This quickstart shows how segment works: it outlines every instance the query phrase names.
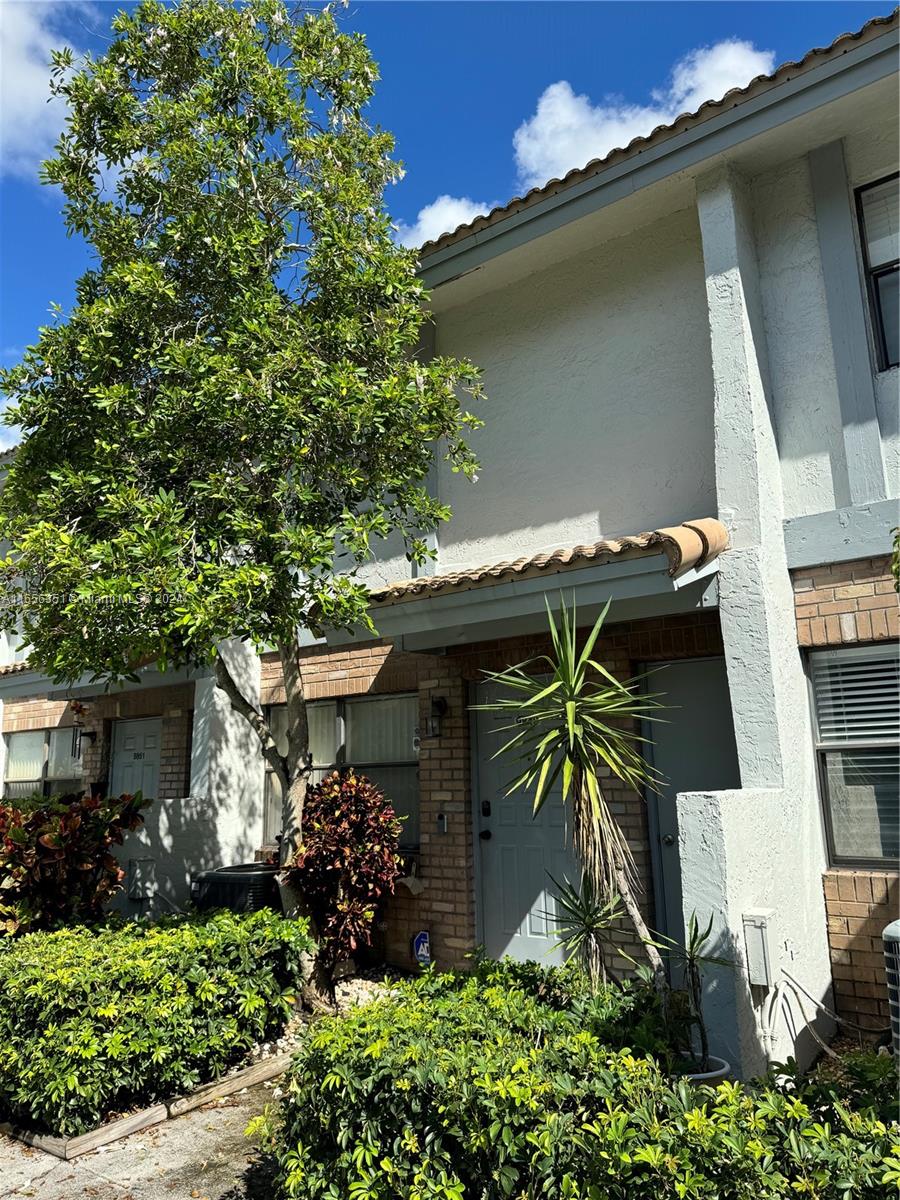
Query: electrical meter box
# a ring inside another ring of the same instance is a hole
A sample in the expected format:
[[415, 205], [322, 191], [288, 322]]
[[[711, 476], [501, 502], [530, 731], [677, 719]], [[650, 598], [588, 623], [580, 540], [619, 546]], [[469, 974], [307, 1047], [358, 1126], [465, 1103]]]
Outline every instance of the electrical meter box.
[[773, 987], [773, 969], [770, 948], [770, 939], [771, 925], [776, 912], [771, 909], [760, 909], [746, 912], [742, 914], [747, 970], [749, 983], [755, 987], [769, 988]]

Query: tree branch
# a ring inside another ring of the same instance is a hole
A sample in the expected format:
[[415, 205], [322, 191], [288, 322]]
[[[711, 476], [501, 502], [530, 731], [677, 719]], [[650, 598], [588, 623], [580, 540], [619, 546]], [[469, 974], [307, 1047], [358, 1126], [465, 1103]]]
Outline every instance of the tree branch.
[[244, 696], [221, 654], [217, 652], [215, 661], [216, 685], [224, 691], [230, 702], [232, 709], [240, 714], [250, 725], [256, 734], [260, 743], [264, 759], [276, 775], [284, 793], [288, 791], [289, 777], [286, 758], [279, 753], [269, 725], [261, 711]]

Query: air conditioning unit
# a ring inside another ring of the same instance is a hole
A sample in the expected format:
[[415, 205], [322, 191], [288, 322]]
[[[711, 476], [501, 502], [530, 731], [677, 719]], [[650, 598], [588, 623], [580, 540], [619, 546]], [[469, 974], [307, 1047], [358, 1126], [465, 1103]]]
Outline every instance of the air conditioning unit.
[[896, 920], [885, 928], [882, 934], [884, 949], [887, 979], [891, 1030], [893, 1053], [896, 1061], [900, 1062], [900, 920]]
[[280, 896], [277, 882], [278, 866], [262, 863], [247, 863], [203, 871], [192, 877], [191, 886], [191, 900], [198, 909], [205, 910], [223, 908], [238, 912], [249, 912], [266, 908], [281, 909]]

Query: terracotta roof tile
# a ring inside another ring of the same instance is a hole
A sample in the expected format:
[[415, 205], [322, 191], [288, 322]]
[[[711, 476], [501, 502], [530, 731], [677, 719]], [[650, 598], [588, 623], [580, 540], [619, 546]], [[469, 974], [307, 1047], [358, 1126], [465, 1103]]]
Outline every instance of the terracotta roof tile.
[[4, 676], [28, 671], [33, 669], [26, 659], [26, 661], [0, 666], [0, 676]]
[[403, 580], [371, 592], [373, 605], [383, 606], [450, 592], [460, 592], [512, 579], [532, 578], [613, 560], [643, 557], [664, 552], [669, 560], [668, 575], [675, 576], [715, 558], [727, 546], [728, 534], [724, 524], [713, 518], [702, 518], [672, 527], [556, 550], [531, 556], [438, 575]]
[[573, 169], [560, 179], [553, 179], [468, 222], [420, 246], [420, 254], [425, 257], [499, 222], [509, 216], [602, 172], [606, 168], [639, 154], [648, 148], [761, 94], [797, 75], [817, 66], [822, 62], [847, 52], [851, 43], [880, 35], [889, 27], [897, 25], [900, 9], [896, 8], [889, 15], [872, 18], [856, 31], [839, 35], [829, 46], [813, 48], [798, 61], [788, 61], [779, 66], [771, 74], [757, 76], [744, 87], [731, 89], [722, 98], [706, 100], [696, 111], [682, 114], [669, 124], [660, 125], [645, 136], [636, 137], [624, 147], [615, 148], [603, 157], [590, 161], [585, 167]]

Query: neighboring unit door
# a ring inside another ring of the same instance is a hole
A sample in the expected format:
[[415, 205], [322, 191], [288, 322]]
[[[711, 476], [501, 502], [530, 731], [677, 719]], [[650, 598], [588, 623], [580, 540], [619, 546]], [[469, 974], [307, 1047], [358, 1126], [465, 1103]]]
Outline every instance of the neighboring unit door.
[[[581, 877], [567, 842], [565, 814], [558, 784], [551, 792], [537, 817], [532, 816], [532, 793], [520, 791], [510, 796], [504, 795], [511, 779], [521, 770], [514, 753], [497, 759], [491, 757], [511, 734], [498, 731], [510, 718], [487, 712], [476, 712], [477, 787], [475, 796], [476, 824], [480, 862], [480, 890], [481, 934], [487, 954], [495, 959], [507, 955], [519, 960], [535, 959], [548, 966], [563, 963], [563, 950], [555, 944], [558, 936], [551, 875], [560, 882], [567, 878], [577, 884]], [[483, 684], [477, 688], [476, 703], [489, 702], [501, 692]]]
[[111, 795], [132, 794], [141, 791], [144, 797], [156, 799], [158, 795], [160, 766], [161, 720], [157, 719], [121, 720], [114, 722], [112, 757], [110, 776], [110, 791]]
[[725, 662], [723, 657], [670, 662], [657, 669], [660, 664], [649, 664], [645, 669], [652, 671], [647, 686], [669, 710], [659, 714], [665, 720], [648, 724], [645, 734], [652, 740], [652, 763], [664, 781], [658, 794], [648, 796], [657, 836], [651, 838], [651, 851], [655, 866], [657, 927], [670, 937], [681, 942], [684, 932], [676, 798], [680, 792], [713, 791], [741, 787]]

